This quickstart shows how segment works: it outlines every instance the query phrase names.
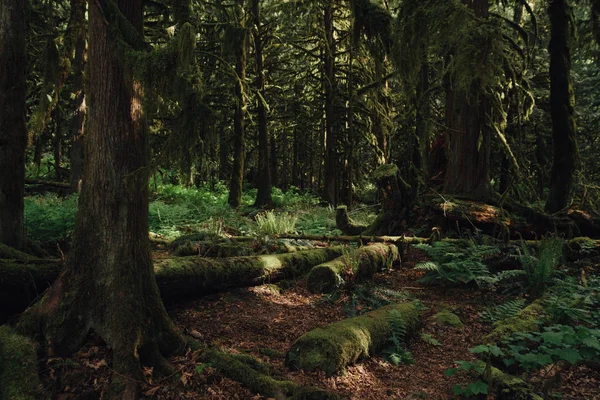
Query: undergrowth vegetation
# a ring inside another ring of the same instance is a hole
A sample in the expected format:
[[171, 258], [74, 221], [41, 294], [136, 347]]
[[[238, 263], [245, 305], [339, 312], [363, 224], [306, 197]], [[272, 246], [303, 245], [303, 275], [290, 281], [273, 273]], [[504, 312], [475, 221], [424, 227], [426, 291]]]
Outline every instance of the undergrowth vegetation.
[[[245, 192], [242, 197], [242, 205], [236, 210], [231, 208], [228, 203], [228, 189], [222, 182], [211, 186], [189, 187], [178, 185], [152, 183], [151, 188], [151, 195], [149, 207], [149, 226], [151, 233], [168, 240], [184, 235], [197, 232], [208, 232], [220, 235], [274, 235], [288, 233], [327, 235], [336, 235], [340, 233], [335, 226], [335, 210], [330, 206], [322, 206], [319, 199], [310, 193], [300, 191], [294, 187], [284, 192], [277, 188], [273, 188], [272, 197], [276, 209], [258, 213], [255, 220], [247, 216], [252, 213], [256, 190], [252, 189]], [[25, 197], [25, 223], [28, 236], [31, 240], [46, 243], [68, 242], [71, 237], [77, 210], [77, 195], [62, 197], [53, 194]], [[375, 218], [374, 211], [367, 208], [353, 212], [353, 219], [370, 222]]]

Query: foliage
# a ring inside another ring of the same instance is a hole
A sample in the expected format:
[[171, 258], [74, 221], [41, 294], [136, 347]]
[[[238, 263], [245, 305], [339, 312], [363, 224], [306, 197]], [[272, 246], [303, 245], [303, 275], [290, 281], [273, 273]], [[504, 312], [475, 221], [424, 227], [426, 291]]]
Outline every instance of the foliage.
[[294, 233], [296, 224], [298, 218], [294, 215], [289, 213], [283, 213], [277, 214], [272, 211], [265, 211], [267, 212], [259, 213], [256, 217], [256, 221], [259, 233], [266, 235], [277, 235], [279, 234]]
[[441, 343], [430, 334], [426, 333], [421, 333], [420, 338], [426, 343], [435, 346], [441, 346]]
[[542, 240], [537, 258], [529, 252], [526, 246], [522, 246], [524, 253], [519, 259], [526, 274], [527, 283], [531, 293], [535, 297], [541, 296], [551, 282], [563, 252], [564, 240], [558, 237], [550, 236]]
[[[355, 285], [344, 302], [343, 307], [345, 314], [349, 317], [353, 317], [382, 307], [392, 303], [400, 303], [409, 299], [409, 293], [398, 291], [368, 284]], [[332, 298], [338, 297], [343, 293], [338, 292], [331, 294]]]
[[583, 323], [593, 327], [600, 328], [600, 278], [593, 276], [583, 282], [573, 278], [567, 278], [550, 289], [545, 297], [545, 307], [547, 312], [553, 321], [560, 324], [574, 324]]
[[[475, 382], [471, 382], [464, 386], [457, 384], [453, 386], [452, 390], [455, 395], [459, 395], [467, 397], [483, 394], [488, 395], [488, 384], [478, 378]], [[458, 368], [450, 368], [445, 371], [445, 376], [453, 376], [459, 371], [474, 374], [478, 376], [482, 376], [485, 370], [485, 365], [479, 362], [461, 361], [456, 361]]]
[[406, 335], [406, 325], [401, 313], [396, 310], [391, 310], [386, 317], [391, 329], [391, 334], [389, 338], [387, 347], [382, 351], [382, 355], [391, 363], [397, 366], [401, 364], [410, 364], [414, 363], [411, 353], [405, 349], [403, 345]]
[[429, 284], [434, 283], [441, 283], [464, 284], [474, 283], [480, 286], [484, 285], [488, 282], [491, 275], [487, 267], [483, 262], [484, 258], [490, 255], [496, 254], [501, 250], [496, 246], [468, 246], [445, 242], [436, 242], [433, 246], [422, 244], [415, 245], [415, 247], [424, 251], [429, 255], [431, 261], [423, 262], [416, 265], [414, 269], [426, 271], [425, 275], [421, 278], [421, 282]]
[[509, 318], [515, 316], [525, 305], [525, 299], [516, 299], [514, 300], [510, 300], [504, 303], [500, 304], [496, 306], [483, 311], [479, 315], [481, 321], [486, 323], [491, 324], [497, 321]]
[[77, 209], [78, 195], [73, 195], [62, 198], [54, 194], [48, 194], [44, 196], [25, 197], [24, 202], [24, 217], [26, 233], [29, 238], [35, 241], [49, 243], [67, 241], [70, 239], [75, 223], [75, 216]]

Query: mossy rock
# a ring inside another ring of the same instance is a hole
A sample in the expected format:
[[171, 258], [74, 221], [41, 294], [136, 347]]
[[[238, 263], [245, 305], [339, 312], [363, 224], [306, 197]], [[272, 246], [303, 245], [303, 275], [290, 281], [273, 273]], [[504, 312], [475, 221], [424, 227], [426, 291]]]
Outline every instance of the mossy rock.
[[389, 314], [393, 309], [400, 313], [405, 324], [407, 339], [421, 326], [420, 310], [413, 303], [402, 303], [389, 305], [354, 318], [350, 318], [315, 329], [307, 333], [295, 341], [288, 352], [286, 358], [286, 364], [289, 368], [300, 369], [308, 371], [323, 370], [328, 377], [343, 370], [349, 365], [363, 358], [372, 356], [382, 350], [391, 334], [391, 328], [388, 321]]
[[38, 375], [36, 345], [26, 337], [16, 334], [9, 326], [0, 326], [0, 400], [34, 400], [46, 398], [42, 395], [41, 386]]
[[455, 327], [463, 326], [463, 323], [459, 317], [455, 314], [447, 310], [439, 312], [431, 317], [431, 321], [437, 324]]
[[485, 337], [485, 340], [489, 342], [495, 342], [508, 337], [517, 332], [529, 332], [537, 330], [541, 324], [547, 317], [543, 305], [543, 299], [539, 299], [522, 309], [516, 316], [495, 322], [493, 331]]

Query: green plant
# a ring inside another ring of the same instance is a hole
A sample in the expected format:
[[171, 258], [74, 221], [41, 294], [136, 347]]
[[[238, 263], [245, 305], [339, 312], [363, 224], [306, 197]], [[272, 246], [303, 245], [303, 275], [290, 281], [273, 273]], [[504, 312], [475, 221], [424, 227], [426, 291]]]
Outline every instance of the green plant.
[[[343, 309], [348, 317], [353, 317], [376, 309], [392, 303], [398, 303], [406, 301], [409, 299], [408, 293], [366, 284], [362, 285], [357, 285], [352, 288], [346, 300], [343, 305]], [[336, 296], [339, 298], [341, 292], [337, 292]]]
[[392, 333], [388, 339], [388, 345], [382, 352], [382, 354], [387, 361], [397, 366], [401, 364], [410, 364], [415, 363], [411, 353], [404, 348], [403, 343], [406, 337], [406, 325], [401, 313], [396, 310], [391, 310], [386, 317]]
[[550, 288], [545, 298], [544, 304], [547, 312], [550, 316], [551, 320], [560, 324], [569, 324], [584, 323], [592, 327], [600, 328], [600, 278], [593, 276], [583, 282], [573, 278], [566, 278], [558, 284]]
[[425, 333], [421, 333], [420, 338], [426, 343], [435, 346], [441, 346], [441, 343], [430, 334]]
[[522, 246], [523, 251], [523, 255], [518, 258], [525, 272], [529, 290], [532, 296], [537, 297], [541, 296], [551, 283], [554, 276], [563, 251], [564, 240], [558, 237], [550, 236], [542, 240], [537, 257], [531, 254], [525, 245]]
[[276, 235], [294, 232], [297, 220], [296, 216], [289, 213], [285, 213], [277, 214], [272, 211], [266, 211], [256, 215], [256, 221], [259, 233], [266, 235]]
[[65, 197], [59, 197], [55, 194], [49, 194], [42, 196], [25, 197], [24, 201], [24, 222], [26, 231], [29, 238], [38, 242], [54, 243], [69, 240], [71, 236], [75, 223], [75, 216], [77, 209], [78, 196], [76, 194]]
[[491, 324], [497, 321], [509, 318], [517, 314], [520, 310], [524, 308], [525, 304], [525, 299], [517, 299], [515, 300], [511, 300], [493, 307], [481, 312], [479, 315], [481, 321], [486, 323]]
[[496, 246], [478, 246], [441, 242], [437, 242], [432, 246], [418, 243], [415, 247], [426, 252], [432, 260], [417, 264], [414, 269], [426, 271], [425, 275], [421, 278], [421, 282], [429, 284], [438, 282], [441, 283], [468, 284], [473, 282], [479, 286], [488, 285], [492, 277], [487, 267], [483, 261], [487, 257], [497, 253], [501, 250]]
[[452, 390], [455, 395], [460, 396], [469, 397], [488, 394], [488, 384], [481, 379], [485, 372], [487, 365], [481, 362], [457, 361], [455, 362], [459, 367], [447, 369], [444, 373], [446, 377], [454, 376], [456, 373], [461, 372], [467, 373], [476, 377], [476, 380], [463, 385], [459, 384], [454, 384]]

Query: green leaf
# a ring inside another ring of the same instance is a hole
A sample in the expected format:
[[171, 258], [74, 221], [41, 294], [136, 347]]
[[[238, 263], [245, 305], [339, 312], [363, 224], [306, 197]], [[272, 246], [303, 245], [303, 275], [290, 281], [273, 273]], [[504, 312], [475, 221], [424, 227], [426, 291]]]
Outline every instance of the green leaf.
[[488, 384], [480, 380], [477, 381], [477, 382], [469, 384], [468, 387], [470, 389], [471, 393], [475, 395], [480, 394], [488, 394]]
[[449, 368], [444, 371], [444, 375], [447, 377], [450, 377], [456, 375], [456, 374], [459, 370], [459, 368]]
[[567, 348], [560, 350], [556, 353], [558, 357], [569, 362], [569, 363], [574, 364], [583, 359], [580, 353], [577, 349]]
[[560, 345], [562, 342], [564, 337], [564, 333], [562, 332], [545, 332], [540, 335], [545, 343], [550, 343], [556, 345]]
[[201, 375], [205, 368], [209, 367], [213, 364], [209, 363], [204, 363], [196, 366], [196, 372]]
[[474, 348], [470, 348], [469, 351], [474, 354], [480, 354], [484, 353], [486, 354], [490, 352], [490, 348], [488, 346], [484, 345], [480, 345]]

